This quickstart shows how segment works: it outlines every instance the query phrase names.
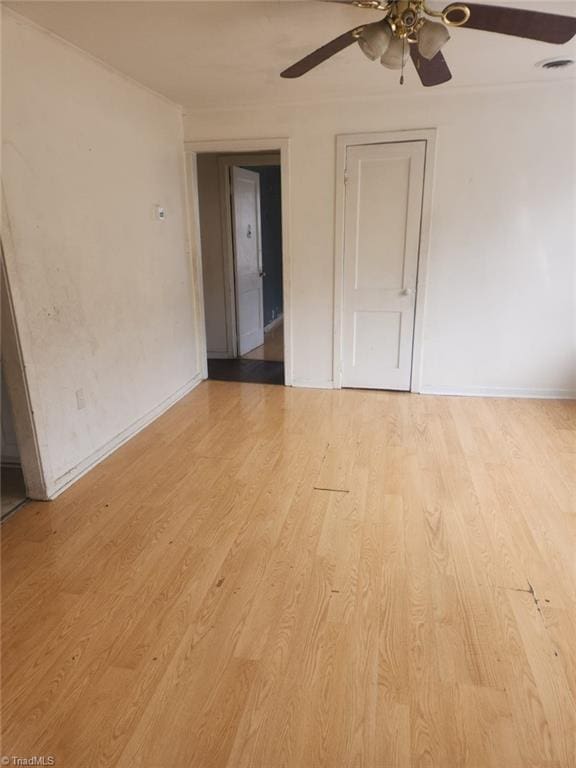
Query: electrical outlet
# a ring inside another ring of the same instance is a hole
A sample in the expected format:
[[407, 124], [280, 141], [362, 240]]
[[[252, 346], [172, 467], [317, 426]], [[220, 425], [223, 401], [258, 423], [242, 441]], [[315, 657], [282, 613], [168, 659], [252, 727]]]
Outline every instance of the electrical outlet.
[[83, 389], [78, 389], [75, 394], [76, 394], [77, 409], [80, 410], [84, 409], [86, 405], [84, 393]]

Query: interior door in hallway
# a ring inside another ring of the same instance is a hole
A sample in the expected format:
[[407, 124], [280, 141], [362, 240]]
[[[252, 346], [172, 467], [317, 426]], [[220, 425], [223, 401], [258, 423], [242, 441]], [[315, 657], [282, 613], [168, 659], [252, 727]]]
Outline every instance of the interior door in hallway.
[[238, 351], [240, 357], [264, 343], [262, 259], [260, 215], [260, 187], [259, 174], [253, 171], [233, 166], [231, 179], [232, 197], [234, 254]]
[[348, 147], [346, 158], [346, 185], [342, 321], [342, 386], [399, 390], [410, 390], [413, 340], [426, 141], [411, 141]]

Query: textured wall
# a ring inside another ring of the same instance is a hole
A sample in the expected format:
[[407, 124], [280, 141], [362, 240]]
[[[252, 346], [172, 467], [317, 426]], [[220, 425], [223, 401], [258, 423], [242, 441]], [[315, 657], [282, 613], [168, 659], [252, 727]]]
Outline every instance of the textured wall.
[[[179, 108], [125, 79], [70, 46], [7, 13], [3, 25], [3, 178], [6, 201], [6, 259], [46, 479], [51, 493], [59, 489], [193, 384], [200, 371], [187, 231], [181, 113]], [[154, 205], [166, 206], [167, 218], [161, 222], [153, 217]]]

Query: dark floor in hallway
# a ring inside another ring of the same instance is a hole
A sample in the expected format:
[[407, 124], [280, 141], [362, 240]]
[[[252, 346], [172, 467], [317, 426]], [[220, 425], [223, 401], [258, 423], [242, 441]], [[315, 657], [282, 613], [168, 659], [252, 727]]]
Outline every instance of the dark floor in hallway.
[[213, 380], [268, 384], [284, 385], [284, 362], [261, 360], [241, 359], [208, 359], [208, 378]]

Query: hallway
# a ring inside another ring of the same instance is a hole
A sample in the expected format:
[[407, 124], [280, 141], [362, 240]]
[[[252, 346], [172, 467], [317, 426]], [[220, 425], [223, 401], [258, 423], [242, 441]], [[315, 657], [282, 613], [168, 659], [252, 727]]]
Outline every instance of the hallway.
[[244, 359], [261, 360], [275, 361], [282, 362], [284, 359], [284, 324], [282, 319], [272, 327], [270, 331], [265, 332], [264, 344], [256, 348], [243, 356]]

